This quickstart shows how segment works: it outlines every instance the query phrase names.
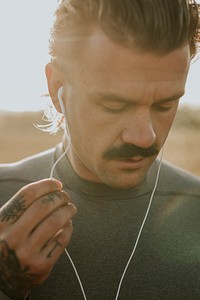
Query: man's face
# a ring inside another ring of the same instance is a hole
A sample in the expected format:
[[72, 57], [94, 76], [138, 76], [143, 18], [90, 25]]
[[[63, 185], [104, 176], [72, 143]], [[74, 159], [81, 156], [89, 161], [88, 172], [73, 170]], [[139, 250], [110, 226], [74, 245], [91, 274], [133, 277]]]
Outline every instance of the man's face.
[[[80, 48], [80, 54], [72, 64], [71, 80], [65, 85], [66, 89], [63, 98], [65, 102], [68, 126], [70, 131], [72, 144], [68, 153], [69, 159], [74, 169], [81, 177], [92, 181], [101, 182], [114, 187], [123, 188], [128, 188], [136, 186], [144, 180], [149, 168], [157, 155], [155, 150], [160, 150], [166, 139], [176, 113], [179, 100], [183, 94], [190, 60], [189, 48], [186, 46], [166, 55], [160, 55], [128, 49], [111, 41], [101, 30], [95, 30], [88, 38], [86, 43]], [[137, 152], [134, 146], [140, 147]]]

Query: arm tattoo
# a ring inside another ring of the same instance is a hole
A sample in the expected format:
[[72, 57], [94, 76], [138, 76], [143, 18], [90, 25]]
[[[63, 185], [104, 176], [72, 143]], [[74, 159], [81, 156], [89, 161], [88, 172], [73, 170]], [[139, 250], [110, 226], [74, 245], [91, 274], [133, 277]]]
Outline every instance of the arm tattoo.
[[3, 222], [7, 222], [16, 220], [26, 209], [26, 207], [24, 197], [23, 195], [20, 195], [9, 202], [3, 207], [0, 213], [0, 221]]
[[0, 287], [3, 292], [8, 296], [15, 299], [23, 299], [24, 297], [34, 284], [34, 275], [30, 273], [30, 268], [27, 266], [23, 268], [22, 268], [14, 250], [10, 249], [8, 245], [5, 241], [0, 241]]

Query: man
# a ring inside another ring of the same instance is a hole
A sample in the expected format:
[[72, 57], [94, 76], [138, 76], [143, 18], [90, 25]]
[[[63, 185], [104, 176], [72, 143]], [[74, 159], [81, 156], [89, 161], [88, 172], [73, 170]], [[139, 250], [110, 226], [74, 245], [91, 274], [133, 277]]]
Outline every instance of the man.
[[[196, 53], [199, 40], [198, 21], [198, 7], [193, 0], [62, 0], [57, 10], [50, 43], [51, 62], [46, 66], [49, 93], [56, 109], [64, 117], [66, 130], [63, 144], [13, 165], [2, 166], [0, 188], [2, 208], [0, 214], [0, 241], [1, 299], [65, 299], [200, 299], [200, 179], [164, 162], [157, 156], [164, 144], [177, 111], [179, 99], [183, 96], [190, 63]], [[72, 218], [73, 222], [73, 235], [66, 251], [72, 232]], [[57, 179], [44, 179], [50, 176]], [[7, 200], [17, 192], [13, 199]]]

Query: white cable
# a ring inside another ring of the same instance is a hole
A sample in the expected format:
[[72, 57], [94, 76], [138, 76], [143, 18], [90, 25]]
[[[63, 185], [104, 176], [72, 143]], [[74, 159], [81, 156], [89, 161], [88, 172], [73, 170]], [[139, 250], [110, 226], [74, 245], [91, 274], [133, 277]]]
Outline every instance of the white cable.
[[163, 151], [164, 147], [163, 149], [162, 147], [161, 156], [159, 163], [158, 169], [154, 186], [149, 202], [146, 213], [139, 231], [134, 247], [126, 265], [121, 277], [120, 282], [118, 286], [117, 293], [115, 299], [116, 300], [118, 299], [121, 288], [121, 286], [128, 268], [132, 259], [134, 255], [140, 238], [145, 224], [151, 207], [152, 202], [157, 185], [159, 177], [162, 161], [163, 155]]
[[[60, 161], [67, 153], [70, 147], [71, 143], [71, 139], [68, 128], [67, 124], [65, 124], [65, 135], [68, 141], [68, 144], [65, 150], [62, 155], [58, 158], [52, 167], [51, 171], [50, 172], [50, 179], [53, 179], [53, 175], [55, 168]], [[65, 119], [66, 121], [66, 118]]]
[[[162, 161], [164, 148], [163, 147], [161, 151], [161, 155], [160, 159], [157, 173], [154, 186], [149, 202], [147, 209], [138, 234], [134, 247], [130, 256], [123, 272], [118, 286], [117, 293], [115, 299], [116, 300], [118, 299], [122, 284], [127, 271], [131, 261], [135, 253], [137, 247], [145, 224], [152, 204], [153, 199], [157, 186], [160, 172]], [[69, 259], [73, 268], [79, 283], [83, 296], [84, 300], [88, 300], [87, 299], [83, 286], [83, 285], [79, 276], [78, 272], [72, 259], [67, 250], [65, 248], [65, 252]]]
[[[60, 161], [67, 153], [71, 144], [71, 140], [70, 135], [68, 128], [68, 126], [66, 120], [66, 114], [64, 105], [62, 99], [61, 95], [63, 90], [62, 87], [61, 87], [58, 92], [58, 96], [59, 102], [61, 106], [62, 113], [64, 114], [65, 118], [65, 123], [66, 121], [65, 128], [65, 135], [68, 141], [68, 145], [63, 153], [56, 161], [52, 167], [51, 171], [50, 172], [50, 179], [53, 179], [53, 175], [55, 168]], [[68, 257], [71, 264], [73, 268], [79, 283], [83, 296], [84, 300], [87, 300], [85, 292], [80, 278], [78, 272], [72, 259], [70, 255], [66, 249], [65, 248], [65, 252]]]
[[[122, 284], [127, 271], [131, 261], [135, 253], [137, 247], [145, 224], [152, 204], [153, 199], [157, 186], [161, 167], [163, 155], [164, 148], [163, 147], [161, 151], [161, 155], [160, 159], [157, 173], [154, 186], [144, 218], [141, 225], [136, 241], [130, 256], [125, 267], [120, 280], [115, 298], [115, 300], [117, 300], [118, 299]], [[73, 268], [78, 281], [81, 289], [84, 300], [87, 300], [87, 298], [79, 275], [75, 265], [70, 255], [66, 249], [65, 248], [65, 252], [68, 257], [71, 264]], [[53, 173], [58, 163], [64, 156], [67, 152], [70, 146], [70, 141], [69, 139], [69, 144], [64, 152], [55, 163], [51, 169], [50, 178], [53, 178]]]
[[70, 145], [70, 143], [69, 143], [66, 149], [63, 154], [59, 157], [52, 167], [50, 174], [50, 179], [53, 179], [53, 175], [55, 168], [59, 162], [66, 154], [69, 149]]
[[87, 298], [84, 290], [83, 285], [79, 276], [78, 272], [72, 259], [68, 251], [65, 249], [65, 252], [69, 259], [73, 268], [79, 283], [83, 296], [84, 300], [87, 300]]

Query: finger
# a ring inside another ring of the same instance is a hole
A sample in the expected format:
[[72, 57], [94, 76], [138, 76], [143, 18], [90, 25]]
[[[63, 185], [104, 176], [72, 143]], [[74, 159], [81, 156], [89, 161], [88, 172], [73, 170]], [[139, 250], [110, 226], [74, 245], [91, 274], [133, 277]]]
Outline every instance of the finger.
[[[57, 221], [55, 226], [50, 230], [47, 225], [48, 225], [47, 220], [46, 220], [44, 228], [41, 226], [27, 239], [22, 238], [24, 240], [19, 242], [18, 241], [14, 234], [12, 239], [9, 233], [9, 241], [6, 243], [8, 248], [12, 250], [16, 257], [17, 261], [19, 261], [22, 268], [29, 265], [31, 274], [38, 274], [38, 276], [47, 274], [52, 267], [54, 263], [62, 252], [65, 246], [68, 244], [72, 234], [72, 224], [71, 220], [66, 221], [67, 212], [70, 217], [71, 217], [69, 210], [76, 211], [73, 205], [69, 204], [69, 208], [66, 213], [64, 207], [55, 213]], [[51, 261], [47, 260], [46, 261], [48, 253], [52, 250], [53, 242], [56, 238], [59, 242], [59, 245], [57, 245], [58, 250]], [[49, 225], [53, 226], [52, 225], [52, 217], [49, 221]], [[62, 217], [61, 212], [65, 212]], [[17, 242], [20, 244], [16, 244]]]
[[47, 276], [44, 274], [48, 274], [57, 260], [64, 250], [65, 248], [69, 243], [73, 230], [72, 223], [73, 222], [69, 221], [63, 230], [54, 237], [54, 239], [49, 242], [46, 246], [42, 248], [38, 247], [33, 250], [33, 248], [30, 248], [30, 252], [24, 250], [24, 246], [18, 253], [18, 256], [20, 260], [22, 265], [26, 265], [28, 260], [29, 264], [30, 270], [32, 274], [36, 274], [39, 276]]
[[[63, 191], [56, 191], [56, 192], [48, 194], [42, 197], [36, 201], [24, 212], [23, 217], [19, 218], [17, 221], [15, 229], [15, 234], [22, 234], [23, 231], [26, 236], [27, 239], [37, 228], [38, 227], [43, 226], [42, 223], [58, 210], [67, 205], [70, 201], [69, 197], [67, 193]], [[72, 212], [69, 217], [70, 218], [72, 217], [76, 209], [73, 207], [74, 208]], [[53, 219], [56, 218], [56, 213], [55, 216], [51, 217], [52, 223], [53, 225]], [[26, 226], [23, 225], [26, 224]]]
[[0, 226], [4, 224], [12, 223], [16, 221], [26, 210], [35, 200], [39, 198], [43, 195], [59, 190], [62, 188], [62, 184], [58, 181], [54, 179], [45, 179], [25, 186], [8, 201], [0, 210]]
[[53, 239], [68, 225], [69, 221], [73, 218], [77, 211], [76, 207], [72, 204], [70, 203], [57, 210], [56, 210], [45, 219], [39, 226], [38, 225], [28, 238], [30, 247], [36, 247], [34, 246], [39, 244], [40, 248], [44, 248]]
[[61, 254], [68, 245], [70, 241], [72, 235], [73, 229], [72, 223], [70, 220], [68, 223], [62, 231], [58, 234], [55, 237], [47, 246], [42, 249], [42, 251], [47, 259], [53, 259], [55, 262]]

